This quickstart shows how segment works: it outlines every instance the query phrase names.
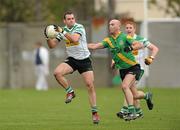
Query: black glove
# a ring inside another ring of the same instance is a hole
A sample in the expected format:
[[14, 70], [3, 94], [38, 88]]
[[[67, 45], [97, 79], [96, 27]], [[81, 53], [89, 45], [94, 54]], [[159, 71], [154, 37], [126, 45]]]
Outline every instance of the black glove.
[[46, 33], [47, 25], [44, 30], [44, 34], [47, 39], [48, 37]]
[[127, 53], [133, 50], [132, 46], [128, 46], [124, 48], [124, 51]]

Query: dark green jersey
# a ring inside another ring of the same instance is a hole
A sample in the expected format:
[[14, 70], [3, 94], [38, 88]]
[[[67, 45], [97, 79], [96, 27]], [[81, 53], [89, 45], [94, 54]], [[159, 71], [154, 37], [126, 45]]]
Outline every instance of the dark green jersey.
[[134, 40], [133, 38], [129, 36], [124, 33], [120, 32], [116, 37], [110, 36], [106, 38], [102, 41], [103, 46], [106, 48], [107, 48], [111, 51], [113, 59], [115, 62], [115, 64], [116, 68], [125, 69], [126, 69], [137, 64], [136, 59], [135, 61], [135, 57], [132, 52], [128, 52], [127, 54], [124, 50], [125, 47], [131, 45]]

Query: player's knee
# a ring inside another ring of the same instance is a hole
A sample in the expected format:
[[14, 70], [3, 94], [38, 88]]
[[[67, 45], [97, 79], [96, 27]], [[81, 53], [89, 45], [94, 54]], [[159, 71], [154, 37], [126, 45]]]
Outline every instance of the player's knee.
[[94, 87], [93, 82], [88, 81], [87, 80], [86, 85], [88, 89], [93, 89]]
[[54, 76], [57, 77], [62, 77], [63, 75], [60, 71], [56, 70], [54, 72]]
[[137, 94], [133, 94], [133, 98], [136, 99], [138, 99], [138, 95]]
[[128, 85], [124, 83], [123, 82], [121, 86], [122, 90], [126, 90], [128, 87]]

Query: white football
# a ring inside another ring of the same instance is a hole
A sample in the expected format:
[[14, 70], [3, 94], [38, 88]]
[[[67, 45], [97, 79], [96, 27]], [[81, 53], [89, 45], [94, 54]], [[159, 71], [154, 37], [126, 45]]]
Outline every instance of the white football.
[[46, 36], [46, 37], [51, 38], [56, 38], [58, 34], [58, 32], [54, 29], [56, 29], [55, 25], [50, 25], [46, 26], [46, 27], [44, 32]]

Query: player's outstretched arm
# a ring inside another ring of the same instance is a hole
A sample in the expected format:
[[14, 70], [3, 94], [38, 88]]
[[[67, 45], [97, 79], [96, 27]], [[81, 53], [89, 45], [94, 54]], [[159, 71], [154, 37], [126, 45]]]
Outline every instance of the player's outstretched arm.
[[143, 44], [137, 41], [134, 41], [132, 44], [124, 48], [124, 51], [128, 53], [129, 52], [134, 50], [138, 50], [144, 48]]
[[89, 43], [88, 45], [88, 49], [93, 49], [91, 50], [99, 49], [103, 49], [104, 47], [102, 43]]

